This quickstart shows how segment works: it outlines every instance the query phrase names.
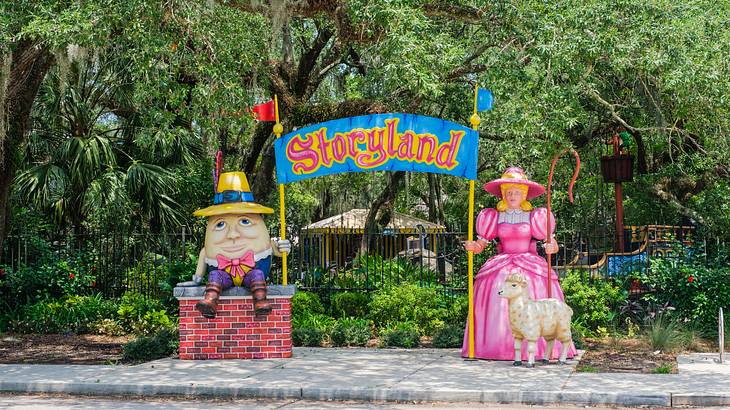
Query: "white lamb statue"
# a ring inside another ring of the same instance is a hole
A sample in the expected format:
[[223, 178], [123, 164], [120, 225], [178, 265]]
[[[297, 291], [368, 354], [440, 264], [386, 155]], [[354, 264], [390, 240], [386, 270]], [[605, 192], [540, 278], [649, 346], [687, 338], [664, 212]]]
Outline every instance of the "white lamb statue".
[[551, 357], [555, 340], [561, 341], [562, 347], [559, 363], [566, 364], [567, 353], [571, 343], [571, 320], [573, 312], [568, 305], [557, 299], [532, 300], [528, 295], [527, 281], [523, 275], [518, 272], [512, 272], [506, 279], [498, 293], [502, 297], [507, 298], [509, 305], [509, 319], [512, 333], [514, 338], [515, 358], [514, 365], [519, 367], [522, 363], [521, 349], [523, 338], [528, 340], [528, 367], [534, 367], [535, 353], [538, 339], [542, 336], [547, 341], [546, 352], [543, 362], [548, 363]]

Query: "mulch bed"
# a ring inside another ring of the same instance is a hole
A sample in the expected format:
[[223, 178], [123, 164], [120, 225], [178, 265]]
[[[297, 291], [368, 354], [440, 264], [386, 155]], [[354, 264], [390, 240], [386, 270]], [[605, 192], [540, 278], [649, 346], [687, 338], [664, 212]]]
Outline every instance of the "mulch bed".
[[625, 339], [613, 340], [606, 338], [604, 339], [586, 339], [584, 348], [585, 352], [577, 367], [577, 371], [590, 372], [631, 373], [677, 373], [676, 355], [673, 353], [652, 351], [650, 346], [644, 341], [640, 339]]
[[34, 334], [1, 334], [0, 339], [0, 364], [7, 364], [29, 363], [38, 364], [109, 364], [121, 360], [122, 346], [130, 340], [131, 336], [118, 336], [46, 334], [42, 335]]

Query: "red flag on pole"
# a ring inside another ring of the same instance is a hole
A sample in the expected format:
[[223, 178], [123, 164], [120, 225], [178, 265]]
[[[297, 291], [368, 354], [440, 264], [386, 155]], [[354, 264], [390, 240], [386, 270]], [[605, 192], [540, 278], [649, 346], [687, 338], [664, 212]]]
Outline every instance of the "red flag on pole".
[[274, 99], [265, 103], [253, 106], [252, 112], [255, 114], [255, 119], [259, 121], [275, 121], [275, 104]]

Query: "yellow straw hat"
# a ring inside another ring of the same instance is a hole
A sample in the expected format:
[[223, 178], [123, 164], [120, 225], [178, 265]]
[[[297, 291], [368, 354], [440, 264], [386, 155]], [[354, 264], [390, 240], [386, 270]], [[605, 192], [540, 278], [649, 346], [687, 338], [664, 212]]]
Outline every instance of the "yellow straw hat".
[[270, 214], [274, 212], [271, 208], [255, 203], [247, 178], [244, 172], [228, 172], [220, 174], [217, 186], [217, 191], [214, 196], [213, 205], [206, 208], [195, 211], [193, 215], [205, 217], [228, 214]]

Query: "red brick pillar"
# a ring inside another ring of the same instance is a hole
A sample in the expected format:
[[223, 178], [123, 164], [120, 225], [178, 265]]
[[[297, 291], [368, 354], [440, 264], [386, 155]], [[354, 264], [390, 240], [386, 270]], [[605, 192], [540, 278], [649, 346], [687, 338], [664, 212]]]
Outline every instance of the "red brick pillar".
[[175, 288], [174, 294], [179, 299], [180, 315], [179, 327], [180, 335], [179, 358], [185, 360], [287, 358], [292, 356], [291, 322], [291, 298], [294, 293], [294, 286], [269, 285], [268, 296], [273, 310], [267, 316], [254, 316], [252, 298], [247, 288], [235, 287], [223, 292], [219, 301], [217, 317], [213, 319], [204, 318], [193, 306], [203, 297], [203, 287]]

